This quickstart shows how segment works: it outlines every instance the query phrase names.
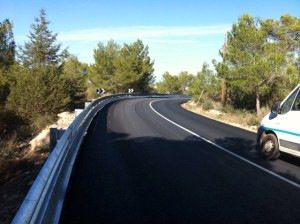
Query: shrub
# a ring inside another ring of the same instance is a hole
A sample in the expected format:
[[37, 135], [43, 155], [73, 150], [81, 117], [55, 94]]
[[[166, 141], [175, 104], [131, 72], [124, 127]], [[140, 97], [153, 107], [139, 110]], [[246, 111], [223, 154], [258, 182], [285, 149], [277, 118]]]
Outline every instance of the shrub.
[[202, 108], [205, 110], [209, 110], [214, 109], [214, 105], [213, 105], [212, 101], [207, 99], [207, 100], [204, 101], [202, 105]]
[[260, 121], [255, 115], [252, 115], [248, 118], [247, 123], [249, 126], [255, 126], [259, 125]]
[[235, 111], [234, 107], [228, 104], [227, 104], [223, 106], [222, 111], [225, 113], [230, 113], [234, 114], [235, 112]]
[[7, 157], [12, 157], [14, 155], [15, 151], [15, 147], [17, 140], [17, 134], [15, 131], [13, 135], [12, 135], [5, 141], [2, 140], [0, 143], [0, 156]]
[[26, 124], [24, 120], [23, 120], [12, 111], [10, 111], [4, 108], [0, 107], [0, 137], [2, 141], [5, 141], [11, 138], [11, 136], [15, 135], [16, 136], [15, 140], [21, 140], [30, 136], [30, 127]]
[[32, 122], [32, 126], [35, 132], [38, 132], [42, 130], [49, 125], [55, 123], [56, 119], [54, 116], [48, 115], [44, 115], [46, 116], [39, 116], [35, 118]]

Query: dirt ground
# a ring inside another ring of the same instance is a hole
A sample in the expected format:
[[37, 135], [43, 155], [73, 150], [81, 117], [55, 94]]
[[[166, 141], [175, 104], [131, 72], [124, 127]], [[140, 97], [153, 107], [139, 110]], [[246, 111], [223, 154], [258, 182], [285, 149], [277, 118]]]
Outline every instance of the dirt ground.
[[210, 110], [204, 110], [193, 102], [191, 101], [181, 105], [184, 108], [192, 112], [218, 121], [237, 127], [253, 132], [257, 132], [258, 127], [254, 125], [253, 126], [247, 125], [247, 122], [239, 116], [237, 115], [226, 113], [214, 109]]
[[10, 165], [6, 165], [11, 171], [8, 176], [8, 177], [1, 179], [0, 186], [0, 224], [12, 223], [11, 222], [22, 203], [25, 197], [37, 176], [48, 155], [49, 154], [43, 153], [35, 153], [33, 154], [24, 156], [23, 158], [13, 159], [6, 161], [0, 161], [1, 164], [6, 163]]
[[64, 112], [58, 115], [59, 119], [56, 123], [46, 128], [38, 135], [30, 141], [20, 143], [21, 147], [17, 147], [18, 152], [14, 158], [0, 158], [0, 170], [4, 171], [5, 175], [0, 175], [0, 224], [6, 224], [11, 222], [19, 208], [42, 167], [49, 155], [49, 127], [60, 128], [67, 128], [71, 124], [75, 117], [74, 113]]

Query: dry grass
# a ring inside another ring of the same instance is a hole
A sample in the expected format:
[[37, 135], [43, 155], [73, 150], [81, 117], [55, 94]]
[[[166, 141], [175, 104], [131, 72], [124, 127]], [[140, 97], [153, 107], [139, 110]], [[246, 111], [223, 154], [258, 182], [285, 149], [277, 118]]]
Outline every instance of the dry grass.
[[[16, 125], [13, 123], [13, 119], [0, 119], [0, 223], [11, 223], [12, 219], [27, 193], [47, 158], [50, 152], [49, 143], [38, 145], [35, 150], [31, 150], [33, 146], [29, 143], [33, 136], [29, 135], [29, 129], [24, 126]], [[55, 125], [66, 128], [74, 119], [74, 114], [65, 112], [58, 115], [59, 119]], [[52, 121], [52, 117], [42, 117], [37, 119], [34, 125], [36, 129], [41, 129]], [[4, 139], [4, 134], [6, 134]]]
[[256, 113], [247, 111], [245, 110], [236, 110], [233, 108], [228, 106], [224, 107], [223, 107], [221, 103], [215, 102], [213, 104], [213, 109], [211, 109], [207, 110], [206, 108], [201, 105], [197, 105], [196, 103], [191, 100], [191, 101], [188, 102], [182, 105], [182, 107], [197, 114], [208, 117], [215, 120], [225, 123], [254, 132], [256, 132], [262, 118], [268, 113], [269, 113], [269, 109], [267, 108], [262, 108], [262, 115], [259, 117], [256, 116]]
[[30, 187], [34, 181], [39, 171], [46, 160], [50, 152], [45, 152], [44, 150], [40, 150], [33, 153], [29, 153], [30, 149], [29, 140], [18, 141], [15, 134], [4, 140], [0, 141], [0, 223], [11, 223], [12, 219], [20, 206]]

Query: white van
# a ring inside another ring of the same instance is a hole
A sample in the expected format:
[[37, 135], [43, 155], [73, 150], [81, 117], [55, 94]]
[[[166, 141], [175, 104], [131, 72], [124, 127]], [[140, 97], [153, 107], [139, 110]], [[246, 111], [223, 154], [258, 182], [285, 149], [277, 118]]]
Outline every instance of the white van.
[[266, 116], [264, 117], [258, 130], [257, 137], [257, 141], [260, 152], [268, 159], [276, 159], [280, 156], [280, 151], [285, 152], [292, 155], [300, 157], [300, 84], [281, 102], [277, 102], [273, 104], [271, 112]]

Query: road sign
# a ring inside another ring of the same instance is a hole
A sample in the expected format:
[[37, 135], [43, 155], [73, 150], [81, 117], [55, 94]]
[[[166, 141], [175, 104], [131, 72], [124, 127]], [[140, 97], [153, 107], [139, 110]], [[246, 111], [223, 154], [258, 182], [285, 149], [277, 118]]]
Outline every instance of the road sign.
[[133, 87], [132, 89], [128, 89], [128, 93], [133, 93], [134, 91]]
[[97, 94], [99, 94], [100, 95], [105, 93], [105, 90], [102, 88], [97, 88], [96, 90]]

